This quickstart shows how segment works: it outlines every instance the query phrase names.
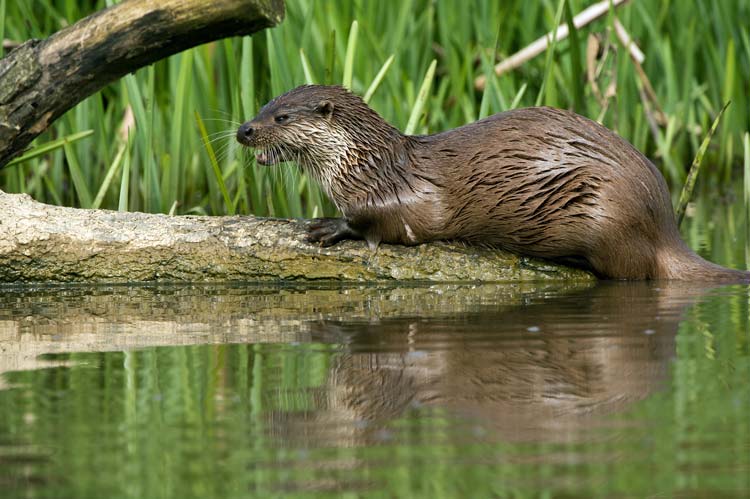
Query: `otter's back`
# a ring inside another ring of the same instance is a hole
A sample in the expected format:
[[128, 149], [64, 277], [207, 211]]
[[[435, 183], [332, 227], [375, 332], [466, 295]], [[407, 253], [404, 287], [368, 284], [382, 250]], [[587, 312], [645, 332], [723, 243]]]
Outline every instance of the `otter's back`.
[[654, 165], [626, 141], [599, 124], [570, 112], [543, 107], [521, 109], [498, 114], [454, 130], [420, 139], [435, 146], [440, 143], [438, 161], [451, 181], [445, 183], [444, 202], [453, 213], [447, 229], [454, 232], [451, 236], [475, 243], [488, 244], [531, 255], [562, 260], [579, 255], [601, 255], [601, 251], [625, 253], [628, 247], [653, 260], [662, 239], [678, 237], [666, 183]]

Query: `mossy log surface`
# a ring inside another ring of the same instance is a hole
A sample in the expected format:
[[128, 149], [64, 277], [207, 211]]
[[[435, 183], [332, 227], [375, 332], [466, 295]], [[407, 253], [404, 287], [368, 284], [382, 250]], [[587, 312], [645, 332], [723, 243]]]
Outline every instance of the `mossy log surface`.
[[304, 241], [307, 221], [261, 218], [250, 216], [213, 217], [207, 216], [176, 216], [67, 208], [42, 204], [25, 195], [0, 192], [0, 283], [59, 282], [103, 283], [147, 282], [300, 281], [330, 280], [349, 281], [431, 281], [442, 282], [465, 281], [503, 282], [592, 280], [588, 273], [499, 251], [443, 242], [414, 246], [382, 245], [373, 253], [364, 242], [348, 241], [326, 249]]
[[126, 74], [170, 55], [207, 42], [231, 36], [251, 34], [281, 22], [284, 16], [284, 0], [126, 0], [89, 16], [43, 40], [29, 40], [0, 61], [0, 168], [17, 155], [58, 117], [83, 99]]

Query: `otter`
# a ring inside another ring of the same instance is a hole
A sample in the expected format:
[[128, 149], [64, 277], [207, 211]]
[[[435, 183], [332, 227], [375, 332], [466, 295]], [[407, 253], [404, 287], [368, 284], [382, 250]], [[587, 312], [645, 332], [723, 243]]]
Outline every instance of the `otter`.
[[327, 247], [345, 239], [364, 239], [375, 249], [380, 242], [413, 245], [438, 240], [457, 240], [584, 268], [605, 279], [660, 279], [750, 281], [750, 272], [728, 269], [703, 260], [685, 245], [678, 231], [666, 182], [656, 167], [630, 143], [598, 123], [568, 111], [547, 107], [535, 107], [506, 111], [445, 132], [415, 136], [404, 135], [375, 112], [359, 97], [340, 86], [305, 85], [278, 96], [263, 107], [255, 118], [238, 128], [237, 141], [255, 149], [256, 162], [265, 166], [293, 160], [319, 183], [344, 217], [316, 219], [309, 224], [307, 240]]

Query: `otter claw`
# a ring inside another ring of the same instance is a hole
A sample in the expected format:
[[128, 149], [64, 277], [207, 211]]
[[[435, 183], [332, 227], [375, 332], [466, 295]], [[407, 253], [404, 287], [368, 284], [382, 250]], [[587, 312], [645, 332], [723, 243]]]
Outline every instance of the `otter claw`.
[[319, 243], [324, 247], [331, 246], [342, 240], [349, 239], [357, 239], [359, 237], [349, 226], [345, 219], [335, 218], [320, 218], [312, 221], [308, 226], [308, 231], [306, 241], [312, 243]]

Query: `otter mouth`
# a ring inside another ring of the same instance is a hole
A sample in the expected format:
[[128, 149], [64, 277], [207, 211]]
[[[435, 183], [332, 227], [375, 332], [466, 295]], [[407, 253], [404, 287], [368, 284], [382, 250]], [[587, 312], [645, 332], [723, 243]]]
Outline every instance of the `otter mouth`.
[[255, 155], [256, 163], [264, 166], [268, 166], [273, 164], [269, 154], [266, 150], [255, 149]]
[[278, 164], [287, 160], [277, 151], [273, 149], [255, 149], [255, 155], [256, 163], [263, 166], [270, 166]]

